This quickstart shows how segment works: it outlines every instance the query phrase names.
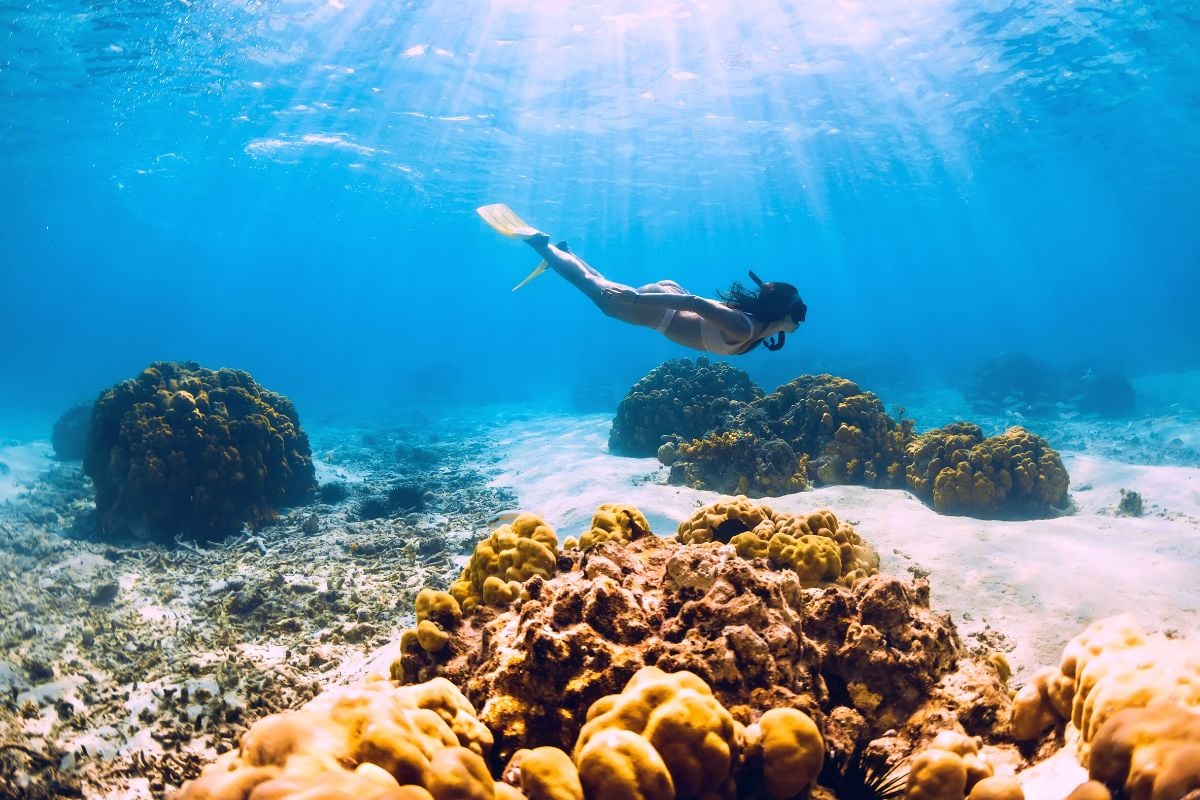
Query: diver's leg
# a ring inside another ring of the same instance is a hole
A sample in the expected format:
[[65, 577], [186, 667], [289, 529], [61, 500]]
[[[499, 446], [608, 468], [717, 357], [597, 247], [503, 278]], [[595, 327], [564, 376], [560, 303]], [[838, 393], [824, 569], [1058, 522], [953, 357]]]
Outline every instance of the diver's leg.
[[610, 306], [616, 305], [604, 298], [603, 288], [620, 285], [608, 280], [597, 270], [584, 262], [572, 253], [555, 245], [551, 245], [547, 235], [540, 233], [525, 240], [549, 265], [552, 269], [581, 291], [606, 313], [610, 313]]

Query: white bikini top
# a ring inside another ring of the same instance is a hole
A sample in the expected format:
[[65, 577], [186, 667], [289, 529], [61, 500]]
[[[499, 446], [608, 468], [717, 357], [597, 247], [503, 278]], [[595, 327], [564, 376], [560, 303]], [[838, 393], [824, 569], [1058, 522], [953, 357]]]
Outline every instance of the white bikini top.
[[744, 312], [738, 311], [746, 321], [749, 326], [750, 331], [749, 335], [734, 342], [727, 341], [720, 327], [701, 317], [701, 337], [706, 351], [716, 355], [733, 355], [741, 353], [746, 346], [757, 338], [755, 334], [756, 328], [754, 321]]

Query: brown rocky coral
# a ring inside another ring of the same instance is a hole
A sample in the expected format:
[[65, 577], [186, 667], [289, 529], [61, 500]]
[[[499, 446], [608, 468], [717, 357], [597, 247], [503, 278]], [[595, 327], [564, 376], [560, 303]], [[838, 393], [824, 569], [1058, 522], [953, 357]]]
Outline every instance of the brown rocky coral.
[[230, 369], [210, 370], [193, 363], [156, 362], [136, 377], [106, 390], [95, 403], [83, 469], [95, 482], [97, 512], [103, 529], [140, 533], [170, 541], [180, 532], [199, 538], [217, 537], [275, 519], [278, 506], [305, 500], [317, 490], [310, 448], [291, 401], [261, 387], [246, 372]]
[[883, 405], [875, 394], [863, 390], [853, 381], [827, 374], [798, 377], [755, 403], [755, 407], [764, 411], [772, 421], [770, 428], [798, 454], [809, 456], [809, 472], [815, 482], [825, 484], [856, 484], [885, 487], [897, 486], [902, 481], [904, 447], [911, 434], [911, 421], [897, 422], [885, 413]]
[[961, 514], [979, 517], [1043, 517], [1067, 506], [1069, 477], [1058, 454], [1043, 439], [1019, 427], [1013, 427], [1000, 436], [984, 438], [981, 429], [973, 423], [959, 422], [916, 437], [907, 447], [908, 463], [906, 473], [909, 488], [941, 513]]
[[[590, 704], [617, 691], [641, 668], [650, 664], [666, 671], [689, 670], [711, 686], [715, 697], [743, 724], [750, 724], [768, 708], [789, 707], [807, 711], [844, 749], [901, 723], [936, 691], [935, 685], [960, 659], [960, 645], [950, 623], [928, 611], [928, 588], [877, 575], [858, 581], [852, 588], [833, 584], [807, 590], [792, 569], [764, 569], [762, 564], [735, 557], [719, 544], [691, 545], [647, 535], [631, 542], [605, 541], [586, 551], [568, 551], [560, 557], [556, 576], [527, 580], [523, 605], [503, 612], [482, 606], [453, 633], [449, 659], [432, 655], [410, 641], [392, 668], [393, 678], [413, 682], [442, 674], [458, 684], [481, 708], [480, 717], [496, 735], [500, 759], [531, 743], [571, 748]], [[1000, 691], [985, 693], [990, 702], [1007, 702]]]

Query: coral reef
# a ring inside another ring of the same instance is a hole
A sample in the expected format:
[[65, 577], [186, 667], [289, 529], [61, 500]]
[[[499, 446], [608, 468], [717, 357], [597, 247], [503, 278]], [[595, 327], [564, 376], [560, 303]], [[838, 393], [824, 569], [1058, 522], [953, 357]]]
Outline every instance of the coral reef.
[[911, 436], [912, 421], [897, 422], [887, 415], [877, 397], [849, 380], [829, 375], [802, 376], [755, 401], [726, 409], [717, 427], [702, 436], [681, 435], [658, 450], [659, 460], [671, 467], [670, 482], [732, 494], [771, 496], [802, 490], [810, 484], [857, 484], [888, 487], [899, 485], [903, 478], [904, 445]]
[[[855, 561], [871, 551], [829, 512], [786, 518], [754, 507], [742, 497], [680, 526], [679, 539], [663, 539], [649, 533], [627, 540], [615, 535], [584, 549], [563, 549], [555, 570], [528, 577], [519, 587], [523, 602], [503, 609], [478, 602], [448, 629], [449, 644], [433, 653], [408, 633], [392, 670], [393, 679], [411, 683], [443, 675], [462, 688], [496, 738], [495, 759], [502, 759], [532, 744], [571, 749], [593, 702], [617, 693], [642, 667], [691, 672], [710, 687], [715, 698], [741, 725], [752, 725], [769, 708], [794, 708], [812, 716], [826, 737], [845, 752], [888, 728], [905, 726], [925, 704], [932, 703], [952, 718], [962, 709], [961, 724], [975, 733], [991, 732], [1008, 719], [1008, 701], [994, 667], [968, 674], [955, 667], [968, 665], [952, 625], [928, 610], [928, 585], [875, 575], [856, 581], [805, 582], [795, 569], [737, 557], [719, 543], [700, 542], [722, 519], [739, 513], [747, 524], [758, 518], [764, 531], [814, 529], [829, 532], [816, 538], [849, 548]], [[947, 700], [949, 685], [938, 682], [952, 673], [971, 689], [970, 711]], [[841, 530], [842, 543], [827, 535]]]
[[[434, 498], [434, 494], [425, 487], [409, 483], [397, 483], [380, 492], [366, 495], [357, 504], [356, 515], [359, 520], [382, 519], [424, 510], [427, 504]], [[325, 496], [325, 487], [321, 487], [321, 494], [323, 501]]]
[[1136, 404], [1136, 392], [1128, 378], [1121, 375], [1101, 373], [1096, 375], [1087, 369], [1082, 376], [1068, 383], [1067, 394], [1074, 406], [1082, 413], [1095, 414], [1105, 418], [1125, 417], [1133, 414]]
[[1043, 517], [1060, 513], [1068, 504], [1068, 477], [1059, 455], [1041, 438], [1017, 427], [985, 440], [978, 425], [963, 421], [916, 437], [912, 419], [893, 420], [875, 395], [846, 379], [826, 374], [802, 376], [751, 402], [718, 403], [707, 416], [689, 406], [690, 418], [711, 426], [706, 432], [655, 429], [656, 436], [668, 439], [657, 448], [658, 459], [670, 469], [669, 480], [672, 484], [754, 497], [783, 495], [815, 485], [848, 484], [895, 488], [906, 485], [939, 512], [984, 517]]
[[619, 405], [609, 439], [610, 450], [618, 454], [643, 457], [653, 456], [668, 437], [699, 438], [718, 426], [731, 409], [761, 397], [762, 392], [746, 373], [722, 362], [714, 363], [702, 357], [693, 362], [689, 359], [672, 360], [660, 365], [636, 383]]
[[353, 797], [369, 800], [490, 798], [496, 789], [484, 759], [492, 746], [492, 738], [462, 694], [448, 681], [437, 679], [419, 685], [400, 687], [383, 680], [328, 690], [297, 710], [268, 716], [254, 724], [243, 737], [241, 747], [220, 757], [180, 791], [179, 800], [236, 800], [296, 797]]
[[1200, 643], [1146, 633], [1130, 615], [1122, 615], [1095, 622], [1068, 643], [1058, 667], [1042, 670], [1016, 694], [1012, 708], [1011, 735], [1016, 740], [1035, 740], [1057, 725], [1068, 724], [1078, 732], [1079, 757], [1089, 770], [1089, 777], [1101, 785], [1089, 788], [1092, 797], [1108, 797], [1106, 786], [1118, 796], [1156, 800], [1178, 798], [1200, 789]]
[[710, 433], [705, 437], [686, 442], [664, 444], [659, 450], [660, 461], [671, 467], [669, 481], [673, 484], [706, 489], [727, 494], [769, 496], [799, 491], [807, 488], [807, 456], [799, 458], [787, 443], [777, 438], [763, 439], [744, 429]]
[[210, 370], [193, 363], [155, 362], [138, 376], [104, 391], [96, 402], [83, 467], [95, 483], [97, 512], [103, 530], [128, 531], [170, 542], [179, 533], [198, 538], [215, 538], [276, 519], [278, 507], [306, 500], [317, 490], [309, 444], [291, 401], [259, 386], [246, 372], [230, 369]]
[[472, 557], [460, 576], [450, 587], [450, 595], [459, 603], [464, 614], [471, 614], [479, 604], [503, 607], [518, 599], [526, 599], [525, 582], [535, 575], [546, 579], [556, 572], [558, 544], [556, 533], [537, 516], [525, 513], [518, 516], [512, 522], [500, 526], [476, 546]]
[[93, 401], [84, 401], [75, 404], [60, 416], [53, 425], [51, 436], [51, 442], [56, 455], [61, 460], [79, 460], [84, 457], [91, 423]]
[[1060, 374], [1047, 362], [1020, 353], [1006, 352], [986, 360], [967, 378], [962, 390], [963, 396], [976, 412], [992, 414], [1001, 414], [1007, 411], [1018, 411], [1026, 416], [1053, 413], [1055, 400], [1066, 400], [1062, 393]]
[[1011, 428], [1001, 435], [984, 439], [980, 428], [972, 423], [958, 422], [916, 437], [907, 446], [906, 478], [910, 489], [940, 512], [981, 517], [1042, 517], [1052, 515], [1068, 506], [1069, 477], [1059, 455], [1040, 437], [1018, 427]]
[[1096, 372], [1086, 364], [1076, 364], [1058, 368], [1042, 360], [1018, 353], [1003, 353], [981, 363], [963, 385], [962, 394], [973, 409], [982, 413], [998, 415], [1016, 413], [1027, 416], [1042, 417], [1083, 413], [1112, 418], [1127, 416], [1133, 412], [1136, 402], [1136, 392], [1128, 378], [1114, 372]]
[[808, 471], [810, 479], [819, 484], [856, 484], [881, 487], [900, 486], [904, 473], [902, 461], [906, 442], [911, 437], [912, 421], [897, 422], [885, 413], [882, 402], [871, 392], [864, 391], [855, 383], [843, 378], [824, 374], [801, 376], [780, 387], [753, 405], [766, 413], [772, 433], [786, 442], [797, 455], [808, 455]]

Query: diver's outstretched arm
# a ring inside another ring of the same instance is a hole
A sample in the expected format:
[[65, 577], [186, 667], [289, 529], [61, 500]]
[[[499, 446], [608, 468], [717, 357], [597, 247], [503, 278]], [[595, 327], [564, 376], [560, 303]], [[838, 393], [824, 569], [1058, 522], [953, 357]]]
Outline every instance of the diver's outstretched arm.
[[611, 290], [606, 293], [615, 300], [636, 305], [687, 311], [693, 312], [720, 328], [732, 337], [744, 337], [752, 334], [753, 330], [749, 328], [746, 316], [724, 304], [697, 295], [660, 292], [642, 292], [625, 287], [621, 289]]

